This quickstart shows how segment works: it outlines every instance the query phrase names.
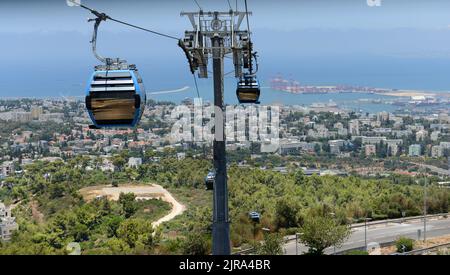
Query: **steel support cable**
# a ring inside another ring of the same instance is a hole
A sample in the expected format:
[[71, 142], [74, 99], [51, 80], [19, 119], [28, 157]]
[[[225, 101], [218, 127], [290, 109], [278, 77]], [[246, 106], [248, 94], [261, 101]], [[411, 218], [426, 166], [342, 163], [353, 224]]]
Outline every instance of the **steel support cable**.
[[249, 17], [248, 7], [247, 0], [244, 0], [245, 4], [246, 19], [247, 23], [248, 37], [248, 42], [249, 60], [249, 64], [250, 74], [253, 74], [253, 65], [252, 58], [253, 60], [252, 53], [253, 49], [252, 48], [251, 33]]
[[202, 10], [202, 8], [199, 4], [197, 0], [193, 0], [200, 10]]
[[115, 22], [121, 24], [134, 28], [147, 32], [160, 36], [176, 40], [180, 40], [179, 38], [169, 35], [159, 32], [145, 28], [135, 25], [116, 19], [115, 19], [104, 13], [101, 13], [86, 6], [82, 4], [79, 4], [78, 6], [91, 12], [91, 13], [105, 21], [107, 20], [107, 19]]
[[199, 99], [200, 97], [199, 89], [198, 87], [197, 78], [194, 72], [193, 76], [196, 90], [197, 96]]
[[245, 1], [245, 8], [247, 23], [247, 27], [249, 34], [249, 39], [251, 35], [251, 33], [249, 20], [249, 16], [248, 9], [247, 0], [243, 0]]
[[232, 6], [230, 2], [230, 0], [227, 0], [229, 8], [231, 9], [229, 10], [232, 10]]

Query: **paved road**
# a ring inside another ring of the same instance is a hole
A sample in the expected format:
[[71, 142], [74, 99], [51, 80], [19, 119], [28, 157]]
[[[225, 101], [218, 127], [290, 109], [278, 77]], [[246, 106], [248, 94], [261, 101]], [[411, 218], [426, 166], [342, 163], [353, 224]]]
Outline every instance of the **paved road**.
[[[367, 242], [368, 244], [372, 242], [383, 243], [394, 241], [401, 236], [408, 237], [417, 240], [418, 236], [418, 230], [422, 230], [422, 239], [423, 237], [423, 221], [419, 220], [415, 221], [407, 222], [401, 224], [393, 223], [378, 225], [374, 225], [367, 228]], [[447, 235], [450, 235], [450, 219], [435, 219], [433, 220], [427, 220], [427, 238], [436, 237]], [[336, 248], [336, 252], [363, 247], [365, 246], [364, 227], [352, 229], [352, 234], [346, 243], [340, 248]], [[294, 240], [285, 245], [286, 255], [296, 255], [296, 244]], [[301, 244], [298, 245], [299, 254], [307, 251], [307, 247]], [[325, 252], [330, 255], [334, 252], [334, 248], [328, 248]]]
[[424, 168], [427, 168], [436, 173], [442, 175], [446, 176], [450, 176], [450, 169], [444, 169], [434, 166], [425, 164], [417, 163], [411, 163], [420, 166]]

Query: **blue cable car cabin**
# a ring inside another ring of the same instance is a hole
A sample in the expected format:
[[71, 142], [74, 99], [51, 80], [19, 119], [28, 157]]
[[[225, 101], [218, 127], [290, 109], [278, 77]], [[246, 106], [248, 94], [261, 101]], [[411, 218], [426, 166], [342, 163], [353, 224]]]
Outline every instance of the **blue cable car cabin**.
[[113, 70], [109, 70], [103, 66], [97, 66], [95, 71], [91, 77], [87, 88], [86, 103], [86, 107], [93, 124], [92, 128], [133, 128], [138, 124], [144, 111], [146, 100], [146, 94], [143, 82], [136, 68], [132, 65], [125, 68], [127, 69]]
[[246, 74], [239, 80], [236, 93], [240, 104], [259, 104], [260, 90], [260, 85], [255, 75]]

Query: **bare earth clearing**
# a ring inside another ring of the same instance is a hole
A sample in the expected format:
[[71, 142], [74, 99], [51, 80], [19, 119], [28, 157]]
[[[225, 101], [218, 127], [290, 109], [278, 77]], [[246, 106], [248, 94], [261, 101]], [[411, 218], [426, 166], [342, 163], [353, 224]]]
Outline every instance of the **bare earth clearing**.
[[100, 196], [106, 197], [110, 200], [116, 201], [119, 199], [120, 193], [131, 193], [135, 194], [137, 200], [160, 199], [169, 203], [172, 205], [172, 209], [170, 213], [162, 218], [152, 223], [153, 227], [157, 227], [161, 224], [170, 220], [181, 214], [185, 211], [186, 207], [178, 202], [169, 192], [160, 185], [153, 184], [151, 185], [125, 185], [117, 187], [107, 186], [96, 186], [84, 188], [79, 191], [80, 193], [86, 201], [91, 201], [96, 198]]

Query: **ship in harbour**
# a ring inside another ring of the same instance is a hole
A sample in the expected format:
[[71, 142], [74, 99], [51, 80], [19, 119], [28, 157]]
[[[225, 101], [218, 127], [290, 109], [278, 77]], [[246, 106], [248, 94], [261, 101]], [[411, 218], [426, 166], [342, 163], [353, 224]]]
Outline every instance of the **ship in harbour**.
[[290, 80], [284, 79], [281, 75], [277, 75], [277, 76], [271, 79], [270, 82], [270, 86], [272, 90], [287, 92], [292, 93], [302, 93], [300, 82], [299, 82], [295, 80]]
[[296, 94], [316, 94], [339, 93], [350, 93], [354, 92], [371, 93], [369, 94], [378, 93], [384, 93], [390, 90], [365, 87], [346, 85], [324, 86], [306, 85], [302, 85], [299, 81], [291, 79], [285, 79], [280, 73], [278, 75], [270, 79], [270, 87], [272, 90], [291, 93]]

